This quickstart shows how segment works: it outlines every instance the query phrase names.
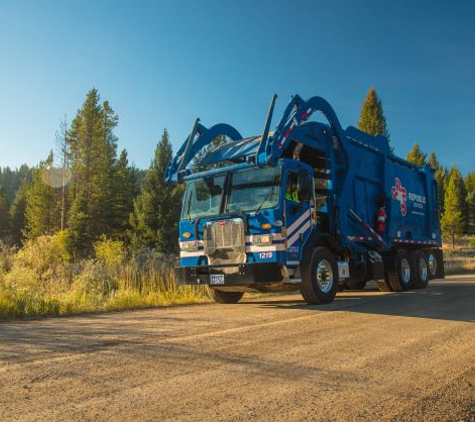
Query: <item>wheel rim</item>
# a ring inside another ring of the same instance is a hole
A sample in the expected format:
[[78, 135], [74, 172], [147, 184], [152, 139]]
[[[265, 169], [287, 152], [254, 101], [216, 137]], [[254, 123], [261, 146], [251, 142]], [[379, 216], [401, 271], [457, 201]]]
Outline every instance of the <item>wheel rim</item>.
[[428, 258], [428, 263], [430, 272], [433, 277], [436, 274], [437, 270], [437, 261], [434, 255], [435, 254], [430, 254]]
[[411, 275], [410, 266], [408, 259], [404, 258], [401, 261], [401, 277], [403, 281], [405, 284], [409, 283]]
[[424, 281], [427, 279], [428, 275], [428, 269], [427, 264], [425, 259], [421, 257], [418, 264], [419, 272], [420, 279]]
[[333, 272], [331, 264], [327, 260], [323, 259], [319, 263], [317, 267], [316, 274], [317, 282], [320, 290], [324, 293], [326, 293], [330, 291], [333, 285]]

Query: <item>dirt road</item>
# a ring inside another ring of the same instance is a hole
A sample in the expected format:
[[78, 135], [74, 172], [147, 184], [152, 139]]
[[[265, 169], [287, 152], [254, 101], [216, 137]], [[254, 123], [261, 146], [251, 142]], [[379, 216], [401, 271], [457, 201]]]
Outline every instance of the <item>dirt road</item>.
[[306, 306], [298, 295], [276, 297], [233, 305], [202, 305], [101, 315], [11, 322], [0, 322], [0, 420], [159, 420], [273, 420], [475, 420], [475, 275], [433, 282], [426, 290], [400, 294], [371, 291], [341, 293], [333, 304], [322, 306]]

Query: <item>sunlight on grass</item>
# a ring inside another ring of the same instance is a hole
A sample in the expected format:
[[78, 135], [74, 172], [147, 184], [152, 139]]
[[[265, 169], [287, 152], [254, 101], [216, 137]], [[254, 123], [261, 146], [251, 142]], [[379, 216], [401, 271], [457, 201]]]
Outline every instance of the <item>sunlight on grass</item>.
[[73, 263], [67, 261], [55, 236], [44, 236], [33, 242], [28, 242], [20, 252], [1, 244], [0, 249], [0, 316], [19, 317], [35, 315], [63, 315], [89, 312], [110, 311], [206, 302], [210, 300], [204, 288], [191, 286], [177, 286], [173, 272], [174, 257], [157, 254], [152, 251], [144, 251], [137, 255], [128, 257], [118, 243], [105, 239], [97, 243], [96, 258]]
[[463, 236], [464, 237], [457, 238], [455, 242], [455, 247], [453, 250], [449, 244], [443, 246], [444, 254], [445, 273], [448, 275], [457, 274], [468, 274], [475, 273], [475, 237]]

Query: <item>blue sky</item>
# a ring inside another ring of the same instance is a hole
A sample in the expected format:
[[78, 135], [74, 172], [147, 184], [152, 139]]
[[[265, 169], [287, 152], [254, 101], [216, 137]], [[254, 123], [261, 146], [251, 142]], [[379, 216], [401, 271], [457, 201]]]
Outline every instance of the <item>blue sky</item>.
[[370, 86], [374, 86], [382, 99], [392, 143], [398, 155], [405, 156], [416, 140], [426, 152], [434, 149], [445, 165], [457, 164], [465, 172], [475, 168], [475, 2], [471, 1], [298, 1], [130, 1], [0, 1], [0, 166], [17, 166], [22, 163], [37, 164], [54, 146], [54, 136], [64, 115], [72, 119], [89, 89], [96, 86], [104, 100], [108, 100], [120, 117], [118, 130], [119, 147], [128, 149], [130, 161], [143, 168], [148, 166], [163, 129], [167, 127], [176, 150], [191, 129], [194, 118], [199, 117], [206, 126], [221, 122], [233, 124], [244, 136], [261, 133], [271, 95], [278, 93], [277, 118], [294, 92], [305, 98], [315, 95], [323, 96], [333, 105], [344, 127], [356, 124], [362, 102]]

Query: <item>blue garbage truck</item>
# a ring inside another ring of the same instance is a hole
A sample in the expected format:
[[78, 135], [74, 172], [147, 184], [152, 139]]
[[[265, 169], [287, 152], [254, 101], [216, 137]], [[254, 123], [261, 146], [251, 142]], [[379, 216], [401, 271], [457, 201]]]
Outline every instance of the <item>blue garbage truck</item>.
[[[167, 168], [166, 179], [170, 184], [185, 184], [179, 227], [180, 263], [175, 269], [178, 284], [206, 285], [210, 295], [218, 303], [237, 303], [245, 292], [269, 292], [300, 291], [305, 301], [311, 304], [330, 303], [342, 289], [363, 289], [368, 281], [375, 280], [381, 291], [402, 291], [427, 287], [430, 278], [444, 278], [444, 265], [441, 244], [438, 191], [433, 169], [428, 166], [421, 168], [393, 154], [386, 137], [370, 135], [350, 126], [344, 131], [330, 103], [318, 96], [303, 100], [298, 94], [292, 97], [274, 131], [269, 131], [276, 99], [273, 95], [262, 134], [245, 138], [233, 126], [221, 123], [208, 128], [197, 119], [190, 134]], [[212, 149], [213, 142], [218, 136], [228, 141]]]

